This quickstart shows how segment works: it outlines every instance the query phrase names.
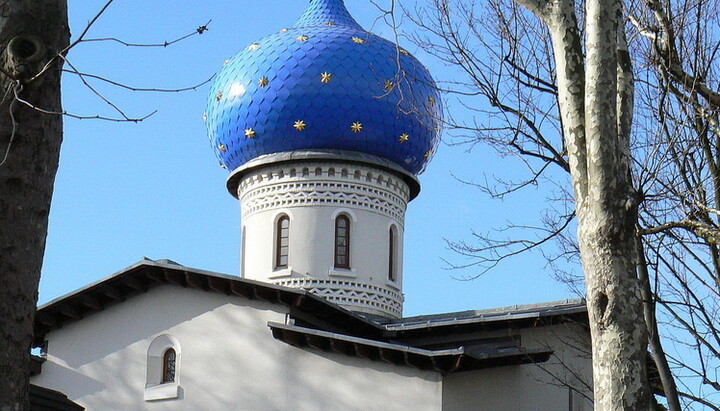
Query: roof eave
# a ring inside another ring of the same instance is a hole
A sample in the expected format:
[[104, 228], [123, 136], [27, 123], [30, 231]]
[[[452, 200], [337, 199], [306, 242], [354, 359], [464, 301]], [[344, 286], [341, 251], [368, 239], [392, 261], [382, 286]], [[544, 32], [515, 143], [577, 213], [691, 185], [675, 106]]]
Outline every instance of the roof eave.
[[35, 316], [35, 334], [33, 347], [41, 346], [47, 333], [68, 323], [79, 320], [94, 313], [102, 311], [107, 307], [148, 291], [159, 285], [167, 284], [207, 291], [211, 291], [279, 304], [308, 313], [311, 321], [315, 318], [324, 321], [339, 324], [343, 327], [357, 329], [359, 333], [370, 335], [381, 335], [383, 330], [379, 324], [351, 312], [346, 309], [304, 290], [289, 288], [228, 275], [193, 269], [176, 264], [169, 264], [148, 260], [143, 260], [119, 272], [40, 306]]
[[391, 343], [361, 338], [291, 325], [271, 322], [267, 324], [271, 329], [275, 339], [300, 348], [310, 348], [328, 352], [332, 352], [400, 365], [410, 366], [418, 369], [435, 371], [445, 375], [453, 372], [466, 371], [504, 366], [546, 362], [552, 353], [550, 349], [523, 349], [519, 348], [504, 350], [489, 350], [485, 352], [466, 352], [462, 346], [454, 349], [434, 350], [427, 350], [396, 343]]

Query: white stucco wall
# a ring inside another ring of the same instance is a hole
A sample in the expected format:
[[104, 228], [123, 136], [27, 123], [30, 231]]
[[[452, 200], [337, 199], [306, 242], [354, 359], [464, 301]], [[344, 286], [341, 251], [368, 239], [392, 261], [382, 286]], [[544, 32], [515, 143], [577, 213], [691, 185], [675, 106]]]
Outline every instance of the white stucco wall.
[[589, 351], [589, 335], [576, 324], [561, 324], [553, 326], [525, 329], [520, 332], [523, 348], [550, 348], [555, 352], [547, 363], [503, 367], [451, 374], [443, 378], [443, 411], [463, 411], [472, 410], [483, 411], [512, 410], [535, 411], [593, 411], [592, 403], [584, 396], [592, 397], [592, 393], [587, 384], [591, 384], [592, 372]]
[[[265, 165], [249, 171], [242, 179], [238, 187], [238, 196], [242, 210], [243, 254], [241, 272], [243, 277], [290, 287], [307, 289], [349, 309], [383, 316], [400, 317], [402, 313], [402, 290], [404, 218], [410, 194], [409, 186], [396, 174], [379, 168], [340, 161], [322, 161]], [[334, 262], [335, 219], [342, 213], [350, 219], [350, 269], [335, 269]], [[290, 219], [288, 268], [275, 268], [276, 240], [276, 225], [280, 215], [287, 215]], [[395, 229], [394, 280], [389, 280], [389, 231], [391, 226]]]
[[[441, 381], [437, 373], [313, 350], [302, 350], [273, 339], [267, 321], [285, 322], [285, 307], [237, 297], [165, 285], [48, 334], [48, 359], [39, 375], [32, 379], [32, 383], [61, 391], [89, 410], [388, 410], [439, 410], [441, 406]], [[148, 402], [144, 400], [147, 350], [154, 338], [167, 333], [177, 340], [181, 347], [177, 376], [181, 391], [178, 399]]]

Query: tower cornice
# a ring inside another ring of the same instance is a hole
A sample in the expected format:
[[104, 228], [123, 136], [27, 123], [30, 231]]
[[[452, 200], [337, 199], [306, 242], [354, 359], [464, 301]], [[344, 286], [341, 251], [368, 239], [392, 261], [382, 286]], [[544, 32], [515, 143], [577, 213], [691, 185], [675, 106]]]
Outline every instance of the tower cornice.
[[359, 152], [336, 150], [297, 150], [293, 151], [263, 155], [234, 170], [227, 178], [226, 185], [228, 192], [238, 199], [238, 187], [244, 176], [259, 168], [268, 166], [291, 162], [296, 163], [325, 161], [341, 161], [351, 164], [367, 165], [379, 168], [397, 175], [407, 184], [410, 190], [408, 200], [413, 200], [420, 192], [421, 186], [417, 177], [397, 165], [393, 162], [377, 156]]

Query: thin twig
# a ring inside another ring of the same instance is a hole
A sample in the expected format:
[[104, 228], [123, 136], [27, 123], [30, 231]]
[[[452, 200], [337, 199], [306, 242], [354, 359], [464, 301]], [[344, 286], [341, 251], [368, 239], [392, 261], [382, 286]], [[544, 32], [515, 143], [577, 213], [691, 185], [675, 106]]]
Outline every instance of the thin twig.
[[38, 111], [45, 114], [57, 115], [61, 115], [82, 120], [87, 119], [93, 119], [117, 122], [131, 122], [135, 123], [143, 121], [157, 113], [157, 109], [141, 118], [116, 118], [97, 115], [91, 116], [78, 115], [64, 111], [63, 112], [47, 110], [37, 106], [19, 97], [19, 95], [15, 92], [15, 99], [19, 102], [34, 110]]
[[83, 42], [114, 42], [129, 47], [167, 47], [184, 40], [195, 35], [200, 35], [209, 29], [208, 27], [212, 20], [210, 20], [205, 24], [200, 26], [192, 32], [170, 41], [166, 41], [161, 43], [130, 43], [114, 37], [84, 39]]
[[190, 91], [194, 91], [208, 83], [216, 76], [214, 75], [200, 83], [187, 87], [172, 89], [150, 88], [142, 88], [129, 86], [119, 82], [111, 80], [102, 76], [96, 75], [75, 70], [70, 70], [64, 69], [61, 71], [77, 75], [80, 77], [85, 77], [94, 79], [105, 82], [114, 86], [136, 92], [149, 92], [170, 93]]
[[109, 0], [100, 10], [90, 21], [86, 26], [77, 39], [62, 50], [58, 54], [48, 61], [42, 69], [34, 76], [26, 81], [30, 82], [35, 80], [46, 72], [55, 62], [59, 56], [64, 56], [71, 49], [81, 42], [90, 29], [100, 17], [108, 8], [112, 4], [114, 0]]
[[69, 60], [65, 56], [61, 55], [61, 59], [67, 64], [71, 67], [72, 71], [77, 74], [83, 84], [94, 94], [104, 102], [112, 108], [124, 118], [129, 120], [129, 117], [115, 104], [106, 98], [86, 81], [83, 75], [79, 74], [79, 72]]

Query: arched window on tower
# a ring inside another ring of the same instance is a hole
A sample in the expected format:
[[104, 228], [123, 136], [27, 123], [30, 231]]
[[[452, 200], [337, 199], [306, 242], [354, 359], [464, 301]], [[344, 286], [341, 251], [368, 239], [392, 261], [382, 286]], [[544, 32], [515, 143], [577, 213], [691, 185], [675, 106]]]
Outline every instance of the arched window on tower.
[[345, 215], [340, 215], [335, 219], [334, 264], [335, 268], [350, 269], [350, 219]]
[[275, 262], [275, 268], [288, 268], [289, 244], [289, 231], [290, 221], [288, 215], [281, 215], [277, 221], [276, 226]]
[[162, 383], [167, 383], [175, 381], [176, 364], [176, 351], [172, 348], [168, 348], [163, 355], [163, 362]]
[[390, 226], [388, 234], [388, 279], [394, 282], [397, 278], [397, 271], [396, 267], [397, 261], [396, 253], [397, 248], [396, 241], [396, 233], [395, 226]]

